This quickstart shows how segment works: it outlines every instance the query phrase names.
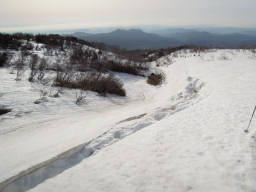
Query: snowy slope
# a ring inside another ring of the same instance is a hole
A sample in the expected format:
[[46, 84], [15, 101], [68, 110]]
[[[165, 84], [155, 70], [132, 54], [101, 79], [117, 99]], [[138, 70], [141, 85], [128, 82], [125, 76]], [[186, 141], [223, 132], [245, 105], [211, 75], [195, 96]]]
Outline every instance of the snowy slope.
[[[8, 183], [33, 170], [57, 158], [59, 154], [92, 140], [110, 129], [118, 122], [129, 117], [139, 115], [147, 111], [151, 111], [161, 103], [166, 102], [165, 100], [158, 101], [159, 90], [165, 90], [170, 91], [174, 94], [179, 91], [180, 83], [171, 90], [167, 90], [168, 86], [162, 87], [155, 87], [151, 86], [146, 83], [146, 78], [139, 77], [131, 75], [117, 74], [124, 82], [124, 87], [127, 93], [127, 98], [122, 98], [114, 96], [103, 97], [91, 92], [86, 92], [86, 103], [79, 107], [75, 103], [76, 90], [64, 90], [60, 98], [54, 98], [48, 97], [49, 102], [44, 103], [40, 105], [35, 105], [34, 101], [39, 98], [40, 90], [48, 91], [46, 87], [28, 83], [25, 76], [23, 81], [14, 82], [15, 74], [10, 74], [8, 70], [2, 68], [1, 73], [1, 81], [3, 85], [0, 92], [4, 93], [1, 97], [1, 103], [13, 109], [11, 113], [1, 116], [0, 149], [1, 162], [0, 165], [0, 189]], [[178, 79], [173, 79], [172, 81], [183, 82]]]
[[[1, 156], [1, 181], [16, 175], [22, 171], [47, 160], [80, 144], [82, 145], [58, 158], [44, 164], [44, 168], [34, 170], [27, 174], [20, 174], [16, 181], [12, 180], [3, 191], [27, 190], [33, 188], [32, 191], [159, 191], [256, 191], [256, 156], [255, 144], [256, 119], [252, 123], [249, 134], [243, 133], [246, 128], [256, 100], [256, 58], [250, 51], [220, 50], [213, 50], [208, 53], [203, 53], [199, 56], [189, 53], [180, 53], [178, 57], [170, 56], [175, 61], [173, 65], [160, 67], [166, 74], [167, 80], [164, 86], [156, 88], [146, 85], [145, 79], [134, 79], [129, 76], [119, 76], [126, 80], [125, 87], [128, 91], [128, 98], [126, 103], [121, 102], [101, 106], [97, 104], [95, 110], [84, 110], [62, 118], [42, 123], [0, 136]], [[162, 58], [159, 62], [165, 63], [167, 58]], [[14, 150], [14, 154], [5, 153]]]

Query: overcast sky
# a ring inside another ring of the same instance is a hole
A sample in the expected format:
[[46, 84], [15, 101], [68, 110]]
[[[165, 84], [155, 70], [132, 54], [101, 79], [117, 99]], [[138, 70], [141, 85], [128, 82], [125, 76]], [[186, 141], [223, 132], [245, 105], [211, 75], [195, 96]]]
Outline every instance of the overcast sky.
[[86, 27], [117, 26], [146, 25], [186, 26], [187, 25], [222, 26], [247, 27], [256, 27], [256, 0], [0, 0], [0, 31], [5, 31], [31, 29], [53, 29], [76, 28]]

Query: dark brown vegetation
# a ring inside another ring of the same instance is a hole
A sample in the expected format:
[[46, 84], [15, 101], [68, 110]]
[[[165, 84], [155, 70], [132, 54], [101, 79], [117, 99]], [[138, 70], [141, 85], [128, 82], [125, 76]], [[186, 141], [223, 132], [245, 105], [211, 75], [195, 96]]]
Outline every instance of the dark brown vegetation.
[[121, 96], [125, 96], [126, 94], [124, 88], [123, 90], [123, 85], [121, 81], [113, 76], [112, 74], [108, 74], [108, 75], [101, 73], [97, 72], [77, 73], [67, 73], [59, 72], [55, 80], [55, 85], [61, 87], [78, 89], [94, 91], [104, 96], [108, 93], [111, 94], [115, 94]]
[[148, 75], [147, 83], [151, 85], [158, 86], [156, 85], [161, 85], [165, 80], [165, 78], [164, 74], [161, 73], [157, 74], [152, 73], [149, 77]]
[[10, 112], [12, 111], [9, 109], [4, 108], [0, 108], [0, 115], [3, 115]]
[[0, 53], [0, 67], [3, 67], [6, 63], [8, 59], [8, 57], [7, 53], [3, 52], [5, 53]]
[[134, 75], [144, 76], [144, 72], [148, 70], [148, 66], [147, 65], [143, 63], [139, 63], [128, 61], [127, 61], [124, 63], [116, 61], [108, 61], [104, 63], [103, 62], [104, 69], [109, 70], [107, 71], [112, 71], [117, 72], [126, 73]]
[[41, 43], [49, 46], [50, 47], [58, 48], [62, 49], [66, 46], [70, 46], [77, 43], [90, 46], [91, 47], [95, 47], [93, 43], [85, 42], [87, 41], [80, 40], [74, 37], [57, 35], [58, 34], [49, 34], [51, 35], [39, 34], [35, 35], [31, 34], [20, 33], [10, 34], [0, 33], [0, 48], [7, 49], [18, 50], [23, 47], [24, 48], [28, 50], [32, 50], [32, 44], [26, 44], [22, 46], [22, 42], [20, 41], [34, 41], [37, 43]]

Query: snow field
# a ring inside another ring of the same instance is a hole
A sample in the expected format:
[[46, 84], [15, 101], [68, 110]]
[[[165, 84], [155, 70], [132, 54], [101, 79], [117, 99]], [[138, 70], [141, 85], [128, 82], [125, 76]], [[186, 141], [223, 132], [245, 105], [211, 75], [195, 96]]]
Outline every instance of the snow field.
[[[224, 50], [213, 50], [207, 53], [202, 53], [198, 56], [191, 53], [179, 53], [177, 57], [169, 56], [174, 63], [168, 66], [164, 65], [160, 68], [166, 73], [166, 83], [161, 87], [151, 87], [145, 83], [145, 79], [127, 75], [117, 74], [123, 79], [128, 95], [127, 99], [123, 100], [110, 97], [104, 105], [102, 100], [91, 102], [95, 105], [90, 109], [76, 109], [75, 105], [65, 108], [65, 102], [58, 107], [73, 112], [69, 118], [66, 113], [46, 116], [46, 121], [31, 124], [29, 120], [35, 118], [34, 114], [21, 118], [18, 129], [3, 121], [12, 132], [0, 136], [0, 143], [3, 147], [0, 152], [3, 156], [8, 151], [15, 150], [16, 154], [8, 154], [3, 160], [3, 165], [0, 169], [3, 174], [2, 181], [12, 176], [16, 178], [5, 183], [3, 191], [27, 190], [36, 191], [98, 191], [214, 191], [255, 191], [256, 164], [255, 151], [255, 132], [256, 124], [254, 120], [250, 132], [247, 136], [244, 132], [256, 100], [256, 65], [254, 56], [248, 51]], [[57, 107], [46, 107], [53, 114]], [[161, 58], [158, 62], [163, 63], [168, 58]], [[40, 169], [28, 169], [40, 165]], [[21, 158], [17, 161], [17, 151]], [[62, 98], [67, 102], [68, 98]]]

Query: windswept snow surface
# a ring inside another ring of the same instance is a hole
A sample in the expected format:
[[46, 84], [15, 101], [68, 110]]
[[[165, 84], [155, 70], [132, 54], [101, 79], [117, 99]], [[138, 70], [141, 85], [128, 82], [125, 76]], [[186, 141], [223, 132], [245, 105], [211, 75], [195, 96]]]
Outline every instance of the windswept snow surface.
[[[166, 74], [166, 83], [161, 87], [151, 87], [145, 83], [145, 79], [119, 75], [124, 80], [128, 96], [125, 103], [122, 99], [116, 98], [114, 103], [100, 100], [94, 102], [93, 108], [85, 108], [76, 111], [75, 107], [70, 106], [71, 113], [58, 114], [52, 119], [31, 123], [26, 121], [26, 125], [14, 129], [10, 125], [11, 132], [6, 132], [0, 136], [0, 155], [1, 159], [0, 170], [0, 183], [13, 176], [17, 175], [21, 172], [48, 160], [72, 148], [82, 144], [73, 155], [66, 154], [64, 160], [55, 159], [51, 162], [45, 163], [45, 169], [34, 170], [26, 174], [22, 174], [3, 188], [3, 191], [24, 191], [30, 189], [37, 192], [54, 191], [79, 191], [83, 192], [110, 191], [114, 192], [121, 191], [170, 191], [174, 192], [189, 191], [195, 191], [256, 192], [256, 119], [254, 118], [248, 134], [244, 132], [247, 126], [256, 101], [256, 57], [251, 51], [225, 50], [212, 50], [206, 53], [197, 54], [180, 52], [177, 57], [163, 58], [157, 62], [175, 61], [172, 65], [160, 67]], [[50, 169], [57, 174], [50, 176], [44, 171]]]

